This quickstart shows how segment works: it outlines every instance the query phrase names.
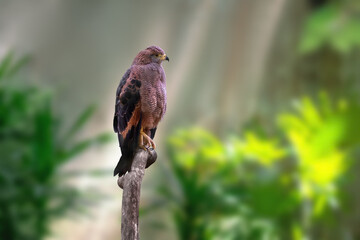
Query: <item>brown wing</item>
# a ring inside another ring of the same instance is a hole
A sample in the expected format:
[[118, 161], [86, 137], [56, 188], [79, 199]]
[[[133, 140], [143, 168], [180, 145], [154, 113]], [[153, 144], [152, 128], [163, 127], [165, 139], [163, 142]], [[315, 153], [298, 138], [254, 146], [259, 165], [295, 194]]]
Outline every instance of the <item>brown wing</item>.
[[121, 134], [125, 138], [127, 134], [131, 127], [137, 124], [140, 118], [140, 93], [141, 81], [136, 79], [133, 73], [132, 75], [130, 68], [125, 74], [122, 79], [118, 87], [116, 94], [115, 112], [114, 117], [113, 125], [114, 131]]
[[122, 152], [122, 156], [117, 166], [114, 171], [115, 176], [118, 172], [120, 176], [130, 170], [131, 166], [131, 161], [134, 154], [138, 145], [138, 140], [140, 132], [141, 124], [141, 110], [140, 93], [141, 81], [136, 78], [135, 74], [131, 74], [131, 68], [125, 74], [122, 79], [118, 87], [116, 94], [115, 112], [114, 117], [113, 123], [114, 131], [118, 133], [118, 137], [120, 146]]
[[113, 126], [114, 132], [119, 133], [120, 133], [122, 128], [124, 129], [123, 123], [124, 124], [119, 116], [120, 116], [120, 112], [122, 111], [122, 107], [120, 104], [120, 97], [119, 99], [120, 94], [130, 75], [131, 69], [128, 69], [122, 78], [119, 84], [116, 92], [115, 107], [115, 112], [113, 120]]

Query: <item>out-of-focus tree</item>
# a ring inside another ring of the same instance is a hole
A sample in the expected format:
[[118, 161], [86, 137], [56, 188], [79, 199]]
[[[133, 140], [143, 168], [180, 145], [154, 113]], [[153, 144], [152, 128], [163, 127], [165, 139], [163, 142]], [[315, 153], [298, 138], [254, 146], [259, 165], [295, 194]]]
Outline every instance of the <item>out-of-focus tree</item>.
[[59, 167], [73, 157], [95, 144], [103, 144], [109, 140], [109, 134], [104, 134], [82, 140], [77, 140], [77, 135], [81, 129], [91, 116], [95, 109], [92, 105], [84, 111], [70, 128], [66, 132], [61, 126], [61, 119], [55, 116], [51, 102], [51, 92], [31, 85], [22, 79], [19, 71], [29, 58], [23, 58], [15, 62], [12, 52], [0, 62], [0, 190], [0, 239], [42, 239], [48, 232], [49, 221], [55, 216], [63, 212], [75, 203], [77, 192], [69, 187], [64, 187], [61, 183], [61, 176], [58, 171]]

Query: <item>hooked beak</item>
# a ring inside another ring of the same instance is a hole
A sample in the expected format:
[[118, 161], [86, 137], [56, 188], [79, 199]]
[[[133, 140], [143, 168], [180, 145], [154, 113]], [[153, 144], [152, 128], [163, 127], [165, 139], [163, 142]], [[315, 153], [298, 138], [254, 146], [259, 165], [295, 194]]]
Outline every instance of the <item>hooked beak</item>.
[[169, 59], [167, 55], [165, 54], [163, 54], [160, 58], [161, 62], [162, 61], [166, 60], [169, 61]]

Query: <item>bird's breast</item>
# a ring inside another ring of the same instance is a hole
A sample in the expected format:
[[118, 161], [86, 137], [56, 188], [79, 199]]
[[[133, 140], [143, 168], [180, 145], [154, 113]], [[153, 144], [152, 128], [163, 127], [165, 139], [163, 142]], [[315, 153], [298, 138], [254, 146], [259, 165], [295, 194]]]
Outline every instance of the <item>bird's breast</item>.
[[144, 78], [140, 89], [141, 103], [142, 120], [144, 127], [149, 128], [155, 128], [163, 116], [166, 110], [166, 88], [164, 79], [164, 75], [160, 73], [154, 75], [156, 76], [151, 76], [151, 79]]

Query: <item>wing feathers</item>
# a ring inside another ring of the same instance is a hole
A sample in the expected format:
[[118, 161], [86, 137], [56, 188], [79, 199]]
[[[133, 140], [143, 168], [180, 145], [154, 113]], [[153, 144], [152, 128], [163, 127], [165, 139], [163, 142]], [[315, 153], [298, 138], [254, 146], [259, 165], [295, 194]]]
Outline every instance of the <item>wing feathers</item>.
[[119, 124], [124, 125], [119, 122], [120, 102], [120, 98], [119, 97], [124, 85], [126, 84], [127, 79], [128, 79], [131, 72], [131, 69], [128, 69], [122, 78], [117, 89], [116, 93], [115, 108], [115, 112], [113, 122], [113, 126], [114, 132], [119, 132]]
[[[140, 103], [140, 93], [141, 81], [137, 80], [135, 76], [132, 74], [130, 68], [125, 74], [121, 81], [117, 90], [114, 119], [113, 123], [114, 131], [118, 133], [123, 133], [127, 129], [130, 121], [133, 117], [135, 109]], [[137, 122], [134, 120], [138, 120], [138, 116], [137, 118], [132, 120], [131, 124], [137, 125]], [[125, 138], [126, 134], [122, 136]]]
[[115, 174], [123, 175], [125, 172], [130, 170], [131, 166], [132, 157], [135, 152], [138, 145], [138, 139], [140, 134], [141, 124], [141, 110], [140, 93], [141, 81], [136, 78], [135, 74], [132, 73], [130, 68], [125, 74], [122, 79], [119, 85], [116, 93], [115, 112], [114, 116], [113, 125], [114, 131], [118, 133], [118, 135], [120, 146], [122, 152], [122, 156], [117, 166], [114, 171], [114, 175]]

